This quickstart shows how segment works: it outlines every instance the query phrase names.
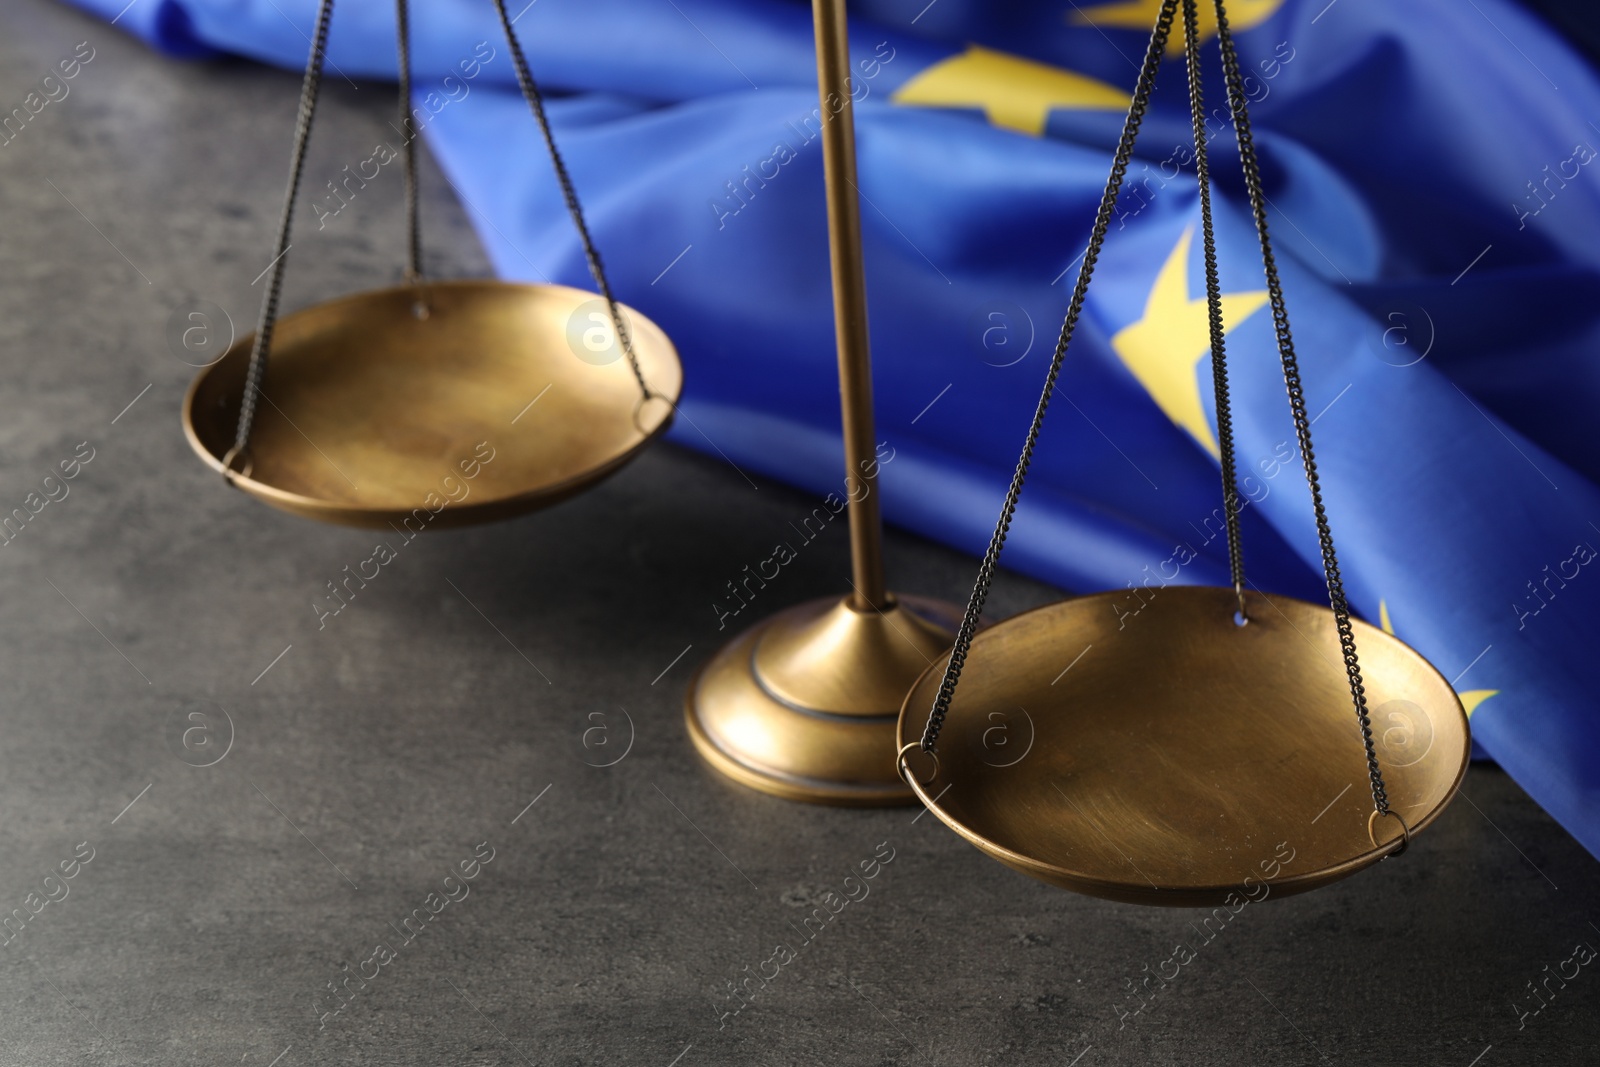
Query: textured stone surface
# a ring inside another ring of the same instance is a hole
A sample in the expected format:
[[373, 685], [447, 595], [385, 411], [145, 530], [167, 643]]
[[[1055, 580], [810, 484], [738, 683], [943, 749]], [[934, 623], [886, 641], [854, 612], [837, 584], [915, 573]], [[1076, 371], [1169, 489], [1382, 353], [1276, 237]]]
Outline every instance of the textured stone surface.
[[[0, 14], [0, 111], [19, 105], [35, 80], [87, 38], [97, 52], [63, 101], [48, 105], [0, 155], [0, 510], [14, 507], [84, 440], [94, 459], [0, 556], [0, 914], [21, 907], [82, 841], [94, 856], [0, 953], [0, 1064], [672, 1064], [1185, 1064], [1580, 1064], [1600, 1060], [1600, 975], [1586, 967], [1535, 1016], [1528, 988], [1585, 941], [1600, 948], [1597, 864], [1500, 772], [1474, 768], [1461, 798], [1405, 857], [1322, 892], [1248, 908], [1139, 1014], [1125, 983], [1161, 966], [1195, 914], [1111, 905], [1056, 891], [990, 863], [929, 817], [796, 806], [734, 788], [700, 767], [680, 725], [682, 685], [719, 641], [710, 601], [810, 501], [767, 482], [757, 491], [724, 463], [663, 446], [594, 492], [545, 514], [487, 528], [423, 536], [320, 633], [309, 603], [340, 570], [370, 553], [370, 534], [303, 523], [229, 492], [188, 453], [176, 415], [190, 373], [164, 339], [169, 315], [209, 299], [249, 324], [276, 220], [297, 78], [244, 63], [165, 63], [102, 25], [43, 0], [8, 0]], [[287, 306], [396, 279], [400, 252], [399, 174], [385, 174], [322, 233], [302, 229], [288, 277]], [[809, 905], [885, 842], [895, 851], [865, 899], [850, 905], [720, 1030], [726, 984], [766, 961]], [[363, 959], [483, 841], [493, 861], [322, 1030], [315, 996]], [[386, 135], [389, 89], [330, 77], [308, 175], [317, 184]], [[425, 204], [431, 265], [439, 274], [487, 271], [464, 214], [429, 161]], [[845, 588], [847, 548], [840, 527], [802, 553], [747, 616]], [[961, 599], [973, 561], [893, 532], [888, 551], [897, 588]], [[992, 603], [1000, 616], [1052, 597], [1051, 590], [1006, 575]], [[180, 743], [184, 729], [207, 728], [219, 754], [232, 722], [232, 746], [213, 767]], [[580, 739], [597, 724], [620, 752], [632, 720], [633, 748], [609, 769]]]

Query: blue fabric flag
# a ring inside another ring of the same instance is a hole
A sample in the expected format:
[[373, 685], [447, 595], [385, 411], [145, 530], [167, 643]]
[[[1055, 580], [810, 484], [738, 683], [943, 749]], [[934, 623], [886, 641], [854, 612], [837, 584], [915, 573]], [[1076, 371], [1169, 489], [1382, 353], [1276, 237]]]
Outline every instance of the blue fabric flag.
[[[1237, 35], [1333, 529], [1353, 605], [1427, 655], [1459, 689], [1477, 741], [1590, 850], [1600, 855], [1600, 726], [1595, 649], [1600, 638], [1600, 436], [1591, 432], [1600, 397], [1600, 201], [1600, 75], [1544, 25], [1511, 1], [1232, 0]], [[900, 3], [862, 0], [850, 29], [879, 429], [898, 457], [882, 471], [889, 520], [975, 553], [986, 543], [1065, 309], [1158, 0]], [[687, 387], [674, 439], [820, 493], [836, 486], [841, 466], [820, 142], [810, 10], [786, 0], [541, 0], [520, 8], [518, 30], [540, 82], [562, 93], [550, 113], [619, 296], [665, 326], [684, 355]], [[1008, 565], [1075, 590], [1227, 581], [1189, 121], [1176, 35], [1004, 560]], [[427, 0], [412, 4], [417, 119], [503, 276], [589, 286], [586, 270], [488, 0]], [[1316, 537], [1282, 386], [1260, 266], [1218, 75], [1206, 82], [1218, 183], [1218, 239], [1235, 398], [1247, 571], [1263, 589], [1322, 599]], [[296, 69], [305, 64], [314, 0], [75, 0], [174, 56], [233, 53]], [[391, 0], [339, 0], [328, 62], [350, 78], [395, 76]], [[334, 213], [340, 201], [313, 181], [301, 210]], [[1202, 28], [1215, 67], [1215, 25]]]

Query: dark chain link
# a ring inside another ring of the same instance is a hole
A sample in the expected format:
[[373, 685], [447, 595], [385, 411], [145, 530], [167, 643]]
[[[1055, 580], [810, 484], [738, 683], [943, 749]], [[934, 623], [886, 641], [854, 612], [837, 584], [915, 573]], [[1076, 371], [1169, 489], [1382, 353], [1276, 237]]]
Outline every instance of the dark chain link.
[[1201, 212], [1210, 345], [1230, 573], [1236, 597], [1239, 622], [1247, 620], [1239, 516], [1241, 508], [1236, 480], [1235, 451], [1225, 348], [1225, 331], [1215, 245], [1207, 145], [1205, 107], [1202, 89], [1196, 0], [1183, 0], [1186, 64], [1196, 152], [1196, 169]]
[[1241, 72], [1223, 0], [1214, 0], [1220, 46], [1241, 162], [1259, 240], [1283, 373], [1313, 506], [1327, 589], [1362, 737], [1375, 812], [1386, 817], [1390, 813], [1384, 781], [1375, 750], [1362, 675], [1356, 649], [1349, 605], [1345, 594], [1321, 491], [1302, 383], [1277, 267], [1269, 238], [1266, 205], [1250, 123]]
[[493, 0], [505, 32], [521, 89], [537, 120], [568, 208], [583, 245], [590, 272], [607, 303], [614, 328], [644, 399], [648, 400], [654, 395], [645, 380], [638, 362], [618, 304], [609, 285], [601, 260], [588, 230], [580, 204], [567, 168], [555, 142], [547, 117], [542, 96], [516, 36], [504, 0]]
[[404, 137], [405, 207], [407, 218], [407, 261], [405, 280], [406, 285], [419, 285], [422, 280], [418, 177], [417, 179], [417, 141], [419, 134], [411, 117], [411, 68], [409, 50], [410, 36], [409, 31], [408, 0], [397, 0], [397, 53], [399, 114], [402, 133]]
[[225, 474], [231, 481], [234, 476], [232, 463], [241, 456], [246, 456], [266, 363], [276, 322], [287, 255], [290, 245], [293, 211], [303, 173], [306, 150], [312, 127], [320, 84], [333, 0], [322, 0], [302, 85], [290, 169], [290, 175], [280, 222], [275, 258], [270, 266], [271, 275], [265, 292], [249, 360], [234, 444], [223, 460]]
[[1060, 334], [1033, 418], [997, 524], [983, 559], [920, 745], [922, 751], [932, 751], [966, 660], [1033, 455], [1046, 411], [1085, 301], [1088, 286], [1106, 235], [1142, 120], [1145, 115], [1179, 0], [1163, 0], [1114, 158], [1112, 166]]

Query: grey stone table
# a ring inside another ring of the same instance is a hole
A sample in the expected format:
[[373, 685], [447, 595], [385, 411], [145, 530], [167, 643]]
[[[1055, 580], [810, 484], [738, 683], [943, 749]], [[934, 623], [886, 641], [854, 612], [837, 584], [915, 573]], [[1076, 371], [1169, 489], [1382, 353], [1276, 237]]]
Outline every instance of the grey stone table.
[[[300, 522], [227, 491], [189, 455], [176, 415], [190, 372], [168, 349], [168, 318], [207, 299], [249, 322], [276, 219], [297, 77], [241, 62], [176, 64], [49, 0], [6, 0], [0, 15], [0, 111], [8, 111], [83, 40], [94, 50], [64, 99], [50, 103], [0, 150], [0, 513], [22, 505], [64, 459], [78, 471], [0, 552], [0, 913], [22, 931], [0, 930], [0, 1064], [770, 1065], [1139, 1064], [1592, 1064], [1600, 1060], [1600, 968], [1568, 963], [1580, 941], [1600, 947], [1600, 866], [1499, 771], [1475, 767], [1460, 798], [1406, 856], [1322, 892], [1249, 907], [1205, 941], [1195, 913], [1118, 906], [1056, 891], [995, 865], [916, 810], [850, 812], [790, 804], [735, 788], [700, 766], [680, 725], [687, 676], [720, 643], [709, 601], [809, 500], [778, 485], [752, 486], [723, 462], [663, 446], [594, 492], [556, 510], [497, 526], [421, 537], [320, 631], [309, 602], [370, 550], [369, 534]], [[296, 247], [288, 305], [397, 278], [400, 188], [391, 177]], [[386, 135], [390, 91], [329, 76], [311, 167], [314, 176]], [[438, 273], [487, 273], [467, 220], [431, 162], [424, 171], [428, 244]], [[962, 599], [972, 560], [891, 531], [888, 550], [897, 589]], [[761, 611], [844, 588], [848, 547], [837, 528], [765, 590]], [[1053, 590], [1003, 575], [993, 605], [1002, 615], [1053, 597]], [[802, 917], [850, 893], [843, 909], [802, 935]], [[1180, 939], [1194, 948], [1186, 964], [1168, 964]], [[864, 859], [877, 877], [846, 883]]]

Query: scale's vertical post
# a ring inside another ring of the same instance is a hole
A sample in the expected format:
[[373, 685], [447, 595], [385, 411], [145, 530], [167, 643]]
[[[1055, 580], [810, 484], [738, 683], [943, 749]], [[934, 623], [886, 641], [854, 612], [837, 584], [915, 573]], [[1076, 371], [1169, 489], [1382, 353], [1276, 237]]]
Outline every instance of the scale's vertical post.
[[881, 514], [877, 486], [870, 350], [855, 152], [854, 118], [845, 0], [813, 0], [820, 107], [824, 119], [821, 131], [826, 192], [835, 326], [847, 480], [864, 482], [864, 493], [848, 505], [854, 590], [851, 596], [852, 606], [861, 611], [887, 607], [882, 554]]
[[897, 716], [908, 690], [929, 664], [942, 663], [961, 617], [960, 608], [944, 602], [891, 594], [885, 587], [875, 433], [848, 42], [844, 0], [813, 0], [820, 104], [814, 117], [821, 125], [844, 452], [852, 578], [849, 595], [814, 600], [783, 610], [730, 639], [695, 675], [685, 699], [686, 726], [699, 753], [716, 771], [753, 788], [794, 800], [845, 805], [913, 803], [915, 794], [897, 777]]

